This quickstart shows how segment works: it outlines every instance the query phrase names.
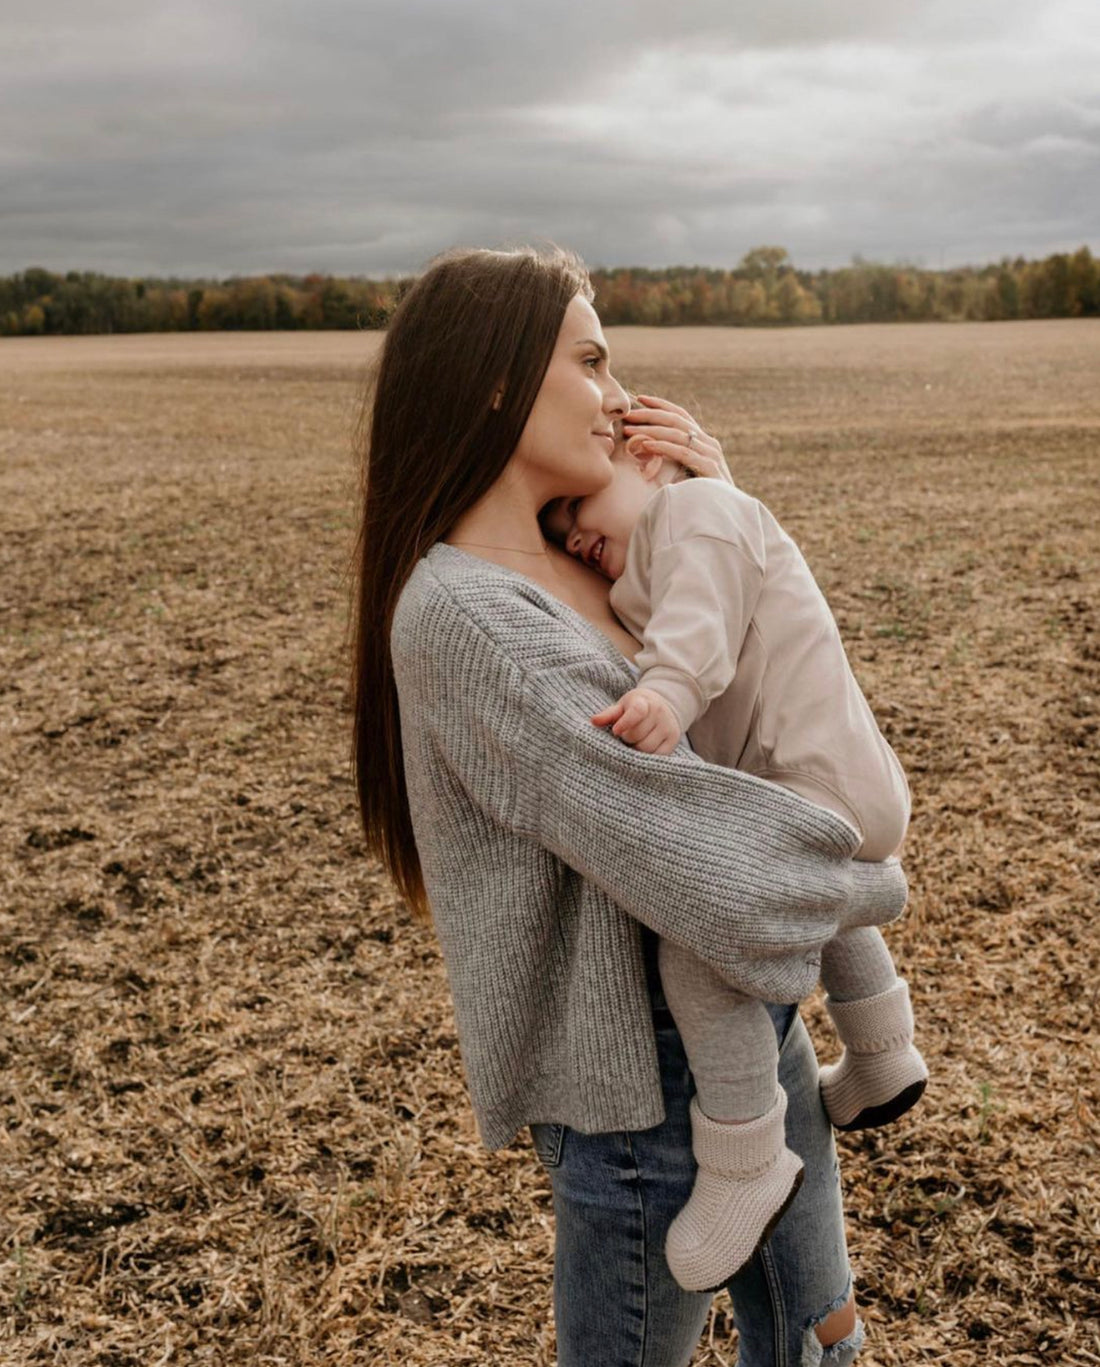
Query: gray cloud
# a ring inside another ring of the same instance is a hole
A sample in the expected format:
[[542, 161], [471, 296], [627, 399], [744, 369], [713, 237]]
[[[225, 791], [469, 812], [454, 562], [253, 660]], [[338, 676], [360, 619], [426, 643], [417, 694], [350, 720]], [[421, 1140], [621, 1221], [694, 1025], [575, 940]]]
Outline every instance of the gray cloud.
[[652, 0], [502, 6], [482, 0], [194, 0], [185, 7], [152, 0], [7, 4], [0, 20], [0, 272], [35, 264], [128, 273], [225, 273], [284, 269], [376, 273], [407, 271], [449, 243], [555, 238], [577, 247], [593, 262], [733, 264], [752, 244], [781, 241], [801, 265], [841, 264], [855, 253], [938, 264], [1100, 244], [1100, 103], [1094, 93], [1099, 46], [1088, 36], [1091, 0], [958, 4], [860, 0], [754, 5], [692, 0], [677, 8]]

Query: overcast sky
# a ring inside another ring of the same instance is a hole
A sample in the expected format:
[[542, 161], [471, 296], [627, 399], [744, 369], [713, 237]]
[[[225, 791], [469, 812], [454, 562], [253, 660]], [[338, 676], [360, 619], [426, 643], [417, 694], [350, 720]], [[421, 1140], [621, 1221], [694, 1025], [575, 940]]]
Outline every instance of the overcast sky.
[[734, 264], [752, 245], [782, 244], [803, 267], [842, 265], [854, 255], [942, 266], [1091, 246], [1100, 253], [1100, 17], [1093, 0], [640, 0], [4, 0], [0, 10], [0, 274], [35, 264], [125, 274], [219, 275], [284, 270], [383, 275], [411, 271], [444, 246], [553, 239], [576, 248], [593, 264]]

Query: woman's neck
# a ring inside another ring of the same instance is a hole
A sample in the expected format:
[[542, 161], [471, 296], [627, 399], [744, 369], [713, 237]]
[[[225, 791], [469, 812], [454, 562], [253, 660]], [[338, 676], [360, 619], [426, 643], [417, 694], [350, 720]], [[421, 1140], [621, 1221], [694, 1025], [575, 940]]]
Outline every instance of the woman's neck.
[[503, 477], [459, 519], [444, 540], [467, 553], [512, 570], [533, 581], [587, 619], [628, 659], [633, 659], [640, 645], [615, 618], [609, 603], [609, 584], [595, 572], [543, 537], [536, 515], [541, 504], [537, 491], [527, 489], [522, 480], [510, 481]]
[[538, 509], [531, 494], [517, 482], [502, 477], [473, 505], [462, 514], [445, 538], [449, 544], [485, 553], [485, 558], [497, 559], [504, 554], [510, 558], [500, 563], [512, 564], [512, 558], [528, 562], [547, 555], [547, 544], [540, 528], [537, 515]]

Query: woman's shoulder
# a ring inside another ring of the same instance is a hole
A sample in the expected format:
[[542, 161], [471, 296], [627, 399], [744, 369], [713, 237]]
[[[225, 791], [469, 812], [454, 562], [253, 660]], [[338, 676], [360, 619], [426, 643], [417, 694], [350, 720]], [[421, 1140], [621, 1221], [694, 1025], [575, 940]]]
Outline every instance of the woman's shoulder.
[[515, 615], [527, 619], [536, 611], [553, 617], [555, 600], [535, 583], [508, 569], [441, 542], [432, 546], [416, 563], [399, 597], [394, 623], [394, 630], [425, 626], [432, 621], [466, 622], [494, 636], [506, 635]]
[[596, 629], [543, 587], [523, 575], [441, 542], [434, 544], [416, 564], [399, 597], [391, 629], [391, 648], [396, 659], [405, 652], [448, 654], [461, 646], [464, 658], [482, 651], [487, 656], [505, 656], [521, 670], [550, 668], [584, 653], [600, 652], [602, 639]]

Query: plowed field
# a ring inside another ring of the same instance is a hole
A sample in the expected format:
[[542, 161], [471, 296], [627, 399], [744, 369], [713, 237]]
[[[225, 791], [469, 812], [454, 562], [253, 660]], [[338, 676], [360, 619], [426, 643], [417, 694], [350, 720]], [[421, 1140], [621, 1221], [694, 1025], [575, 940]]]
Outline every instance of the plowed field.
[[[325, 335], [2, 340], [0, 349], [0, 1363], [90, 1367], [164, 1367], [172, 1363], [522, 1367], [553, 1362], [548, 1186], [528, 1147], [483, 1153], [465, 1100], [443, 972], [430, 929], [412, 922], [362, 852], [349, 776], [344, 644], [355, 483], [349, 440], [363, 368], [377, 336]], [[689, 405], [722, 440], [737, 477], [798, 537], [834, 608], [858, 675], [909, 773], [916, 806], [907, 851], [912, 907], [888, 938], [911, 986], [932, 1082], [921, 1106], [892, 1129], [840, 1140], [853, 1251], [872, 1364], [1100, 1364], [1100, 1159], [1098, 717], [1100, 699], [1100, 324], [1083, 322], [758, 331], [620, 331], [609, 334], [620, 378]], [[727, 1301], [719, 1296], [696, 1365], [735, 1359]], [[833, 1050], [818, 1000], [805, 1008], [823, 1055]]]

